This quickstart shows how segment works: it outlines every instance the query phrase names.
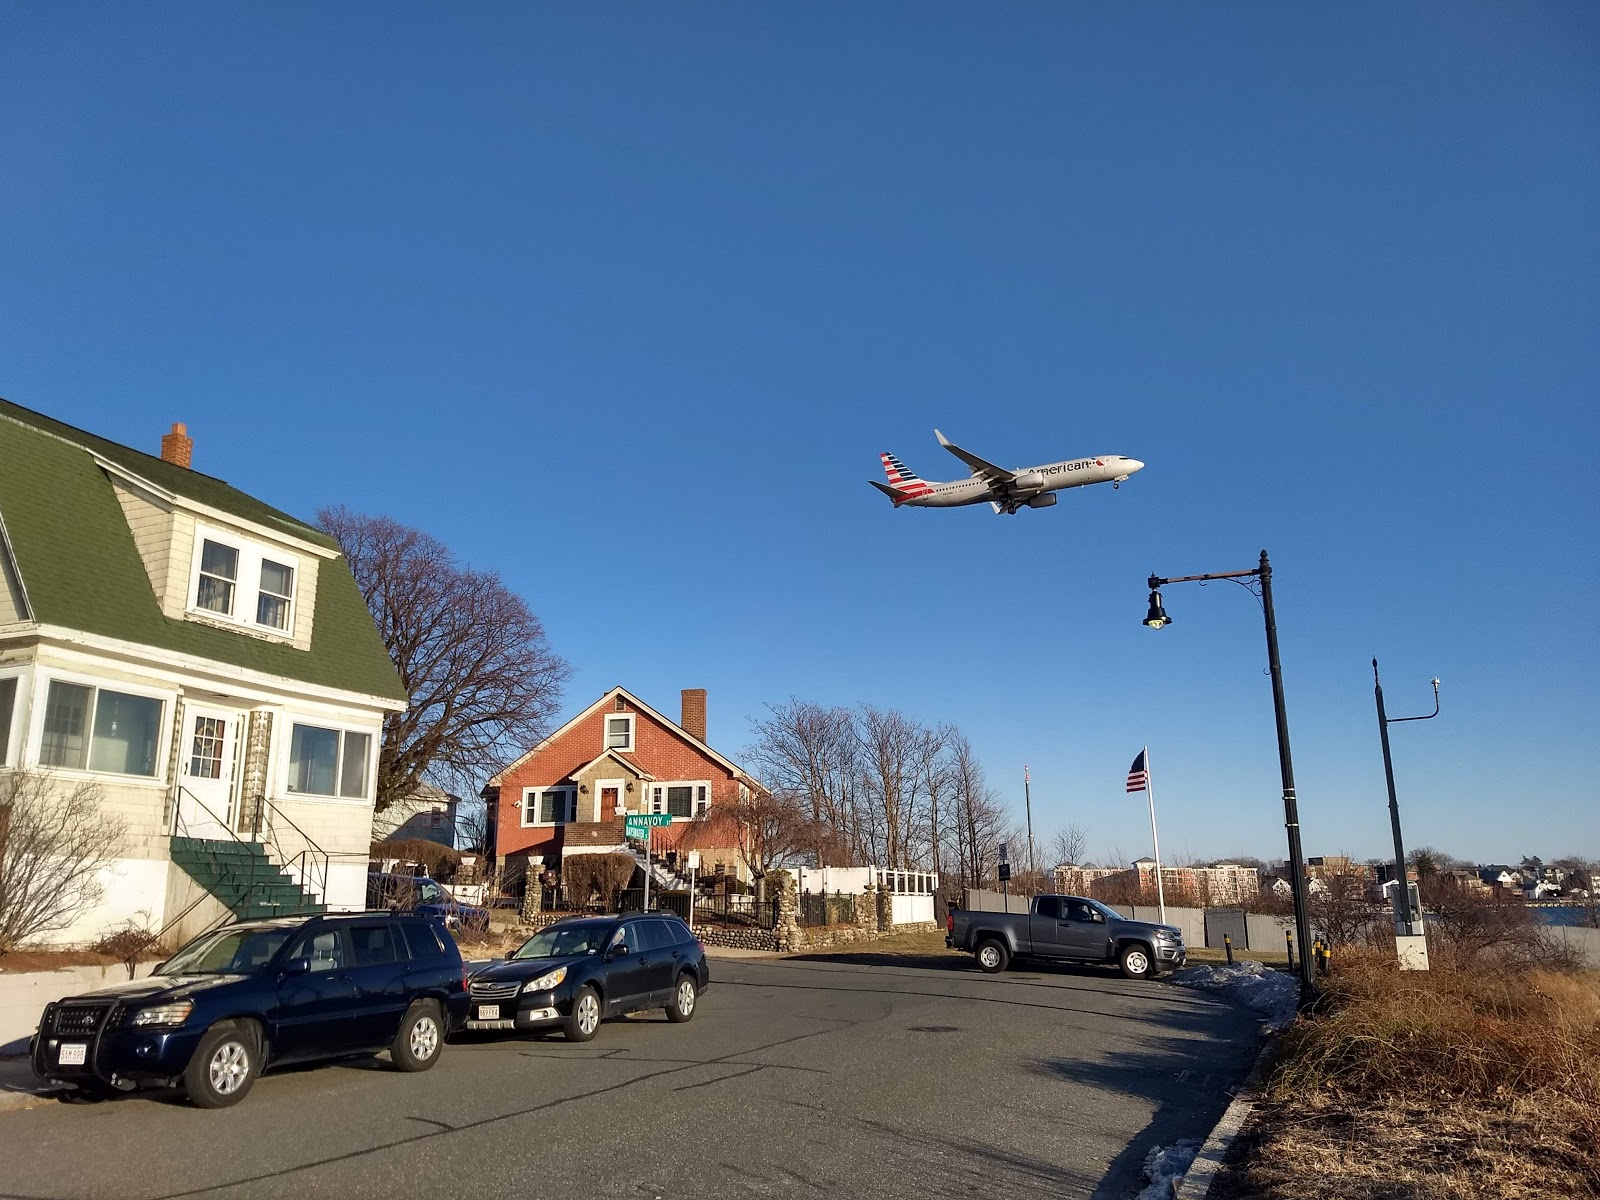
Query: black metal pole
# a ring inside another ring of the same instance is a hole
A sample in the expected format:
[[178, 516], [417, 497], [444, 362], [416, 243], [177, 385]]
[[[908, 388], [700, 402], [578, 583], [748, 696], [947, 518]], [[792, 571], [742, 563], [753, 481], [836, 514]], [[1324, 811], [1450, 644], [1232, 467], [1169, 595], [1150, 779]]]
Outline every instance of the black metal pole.
[[1259, 576], [1261, 580], [1266, 635], [1273, 694], [1291, 875], [1291, 885], [1296, 921], [1303, 998], [1308, 998], [1314, 990], [1313, 969], [1303, 856], [1296, 792], [1294, 781], [1271, 582], [1271, 569], [1267, 552], [1263, 550], [1260, 556]]
[[1384, 699], [1378, 669], [1378, 661], [1374, 657], [1372, 664], [1374, 673], [1376, 709], [1381, 741], [1392, 829], [1396, 878], [1396, 894], [1394, 904], [1396, 931], [1410, 935], [1412, 919], [1403, 845]]

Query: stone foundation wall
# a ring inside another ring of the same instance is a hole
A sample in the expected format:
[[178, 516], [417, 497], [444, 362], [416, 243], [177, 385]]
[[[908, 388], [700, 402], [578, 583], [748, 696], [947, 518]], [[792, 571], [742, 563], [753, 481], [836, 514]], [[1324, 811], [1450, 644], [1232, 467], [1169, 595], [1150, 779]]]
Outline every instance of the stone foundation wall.
[[906, 932], [935, 932], [944, 928], [936, 922], [920, 922], [893, 926], [884, 932], [869, 926], [798, 927], [794, 949], [798, 950], [815, 949], [874, 941]]
[[780, 944], [778, 930], [728, 928], [696, 926], [694, 934], [704, 945], [760, 951], [777, 951], [784, 948]]

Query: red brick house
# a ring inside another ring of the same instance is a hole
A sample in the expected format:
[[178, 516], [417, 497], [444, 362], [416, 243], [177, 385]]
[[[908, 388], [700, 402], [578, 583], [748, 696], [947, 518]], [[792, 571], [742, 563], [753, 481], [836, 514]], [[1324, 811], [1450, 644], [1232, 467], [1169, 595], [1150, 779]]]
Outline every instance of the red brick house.
[[706, 690], [686, 689], [682, 693], [681, 721], [676, 724], [622, 688], [616, 686], [489, 780], [485, 792], [496, 855], [507, 880], [546, 868], [558, 870], [565, 854], [625, 849], [624, 818], [629, 812], [670, 815], [672, 824], [654, 829], [650, 848], [657, 857], [690, 846], [700, 851], [704, 871], [748, 876], [733, 807], [761, 785], [706, 743]]

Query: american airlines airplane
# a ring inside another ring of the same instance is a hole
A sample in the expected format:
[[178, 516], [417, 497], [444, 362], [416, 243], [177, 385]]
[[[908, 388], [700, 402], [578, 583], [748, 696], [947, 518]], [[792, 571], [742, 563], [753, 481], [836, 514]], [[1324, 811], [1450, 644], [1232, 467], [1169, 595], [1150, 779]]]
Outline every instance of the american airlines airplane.
[[1057, 504], [1057, 490], [1109, 481], [1115, 489], [1131, 475], [1144, 468], [1143, 461], [1118, 455], [1103, 455], [1064, 461], [1010, 471], [988, 462], [953, 444], [936, 428], [938, 442], [971, 469], [971, 478], [948, 482], [926, 482], [905, 467], [897, 457], [887, 452], [880, 455], [889, 483], [871, 480], [872, 485], [891, 499], [895, 507], [952, 507], [988, 502], [996, 513], [1015, 514], [1021, 507], [1044, 508]]

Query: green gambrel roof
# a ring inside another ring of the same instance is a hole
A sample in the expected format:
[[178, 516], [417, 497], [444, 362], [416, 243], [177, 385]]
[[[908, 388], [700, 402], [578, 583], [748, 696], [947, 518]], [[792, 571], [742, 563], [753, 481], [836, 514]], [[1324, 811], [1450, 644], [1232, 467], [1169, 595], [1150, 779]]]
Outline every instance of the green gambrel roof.
[[0, 511], [34, 620], [336, 689], [405, 701], [405, 692], [344, 558], [320, 561], [310, 651], [195, 622], [171, 619], [163, 614], [110, 479], [91, 452], [172, 493], [262, 527], [337, 550], [337, 544], [325, 534], [217, 480], [73, 428], [0, 399]]

